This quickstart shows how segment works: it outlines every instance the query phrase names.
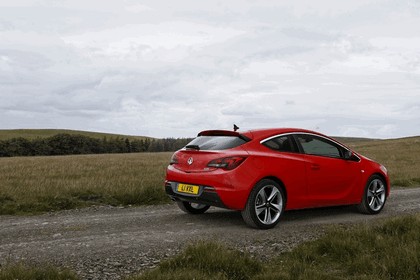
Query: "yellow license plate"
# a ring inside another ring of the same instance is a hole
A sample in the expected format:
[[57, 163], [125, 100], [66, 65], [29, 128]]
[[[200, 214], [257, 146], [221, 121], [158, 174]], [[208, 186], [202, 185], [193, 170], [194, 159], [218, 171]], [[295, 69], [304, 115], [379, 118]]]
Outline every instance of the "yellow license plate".
[[191, 194], [198, 194], [199, 190], [199, 186], [186, 184], [178, 184], [177, 191], [179, 192]]

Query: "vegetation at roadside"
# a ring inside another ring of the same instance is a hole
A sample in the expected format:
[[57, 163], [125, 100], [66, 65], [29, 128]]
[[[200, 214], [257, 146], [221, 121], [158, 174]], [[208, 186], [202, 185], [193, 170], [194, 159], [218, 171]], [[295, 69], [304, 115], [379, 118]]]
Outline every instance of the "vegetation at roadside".
[[212, 242], [199, 242], [186, 248], [183, 253], [161, 263], [158, 269], [150, 271], [139, 277], [132, 277], [131, 280], [148, 279], [160, 280], [169, 279], [204, 279], [240, 279], [244, 280], [251, 279], [262, 271], [263, 264], [246, 253], [239, 252], [238, 250], [231, 249], [224, 245]]
[[358, 225], [351, 228], [341, 228], [336, 226], [319, 239], [302, 244], [290, 252], [284, 253], [264, 263], [254, 258], [249, 255], [213, 242], [200, 242], [190, 246], [180, 255], [162, 262], [157, 269], [129, 278], [133, 280], [164, 279], [260, 279], [300, 279], [304, 280], [331, 279], [418, 279], [420, 268], [420, 216], [417, 215], [391, 219], [376, 226], [366, 225]]
[[76, 275], [76, 274], [67, 269], [61, 269], [51, 266], [40, 266], [42, 267], [34, 266], [29, 266], [21, 264], [7, 264], [4, 266], [0, 266], [0, 280], [75, 280], [79, 278]]
[[165, 170], [170, 159], [171, 153], [138, 153], [134, 154], [114, 154], [43, 157], [26, 157], [0, 158], [0, 214], [9, 214], [32, 213], [69, 209], [86, 206], [103, 204], [110, 205], [141, 205], [165, 203], [170, 202], [163, 190]]

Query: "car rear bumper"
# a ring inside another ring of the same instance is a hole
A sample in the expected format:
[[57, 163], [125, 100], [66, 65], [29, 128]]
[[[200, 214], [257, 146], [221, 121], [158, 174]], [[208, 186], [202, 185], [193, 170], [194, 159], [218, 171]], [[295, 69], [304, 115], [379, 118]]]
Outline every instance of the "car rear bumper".
[[191, 195], [178, 192], [177, 189], [178, 182], [166, 181], [165, 184], [165, 190], [168, 195], [172, 200], [179, 201], [185, 201], [189, 202], [209, 205], [218, 207], [227, 208], [222, 201], [218, 195], [212, 187], [204, 186], [200, 186], [200, 191], [198, 195]]
[[[166, 192], [171, 198], [181, 200], [192, 202], [200, 202], [200, 199], [204, 205], [205, 204], [236, 210], [243, 210], [249, 194], [251, 187], [255, 184], [252, 173], [247, 171], [249, 168], [242, 169], [241, 167], [247, 162], [244, 162], [240, 167], [229, 171], [217, 170], [209, 172], [189, 173], [179, 170], [170, 165], [167, 169], [165, 182], [170, 183], [165, 186]], [[200, 191], [198, 195], [191, 195], [177, 192], [176, 188], [178, 183], [182, 183], [200, 186]]]

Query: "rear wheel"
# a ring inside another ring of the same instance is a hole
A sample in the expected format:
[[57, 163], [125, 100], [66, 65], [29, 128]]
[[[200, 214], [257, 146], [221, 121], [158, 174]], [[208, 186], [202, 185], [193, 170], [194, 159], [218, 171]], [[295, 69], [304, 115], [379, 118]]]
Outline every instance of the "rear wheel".
[[187, 202], [183, 201], [177, 201], [178, 207], [185, 212], [191, 214], [201, 214], [207, 211], [210, 207], [211, 206], [203, 204]]
[[381, 177], [377, 175], [372, 175], [369, 179], [366, 185], [365, 190], [363, 194], [362, 201], [357, 207], [360, 212], [367, 214], [378, 214], [383, 208], [385, 204], [386, 200], [386, 185], [385, 181]]
[[264, 179], [257, 183], [251, 192], [245, 208], [241, 213], [244, 220], [251, 227], [262, 229], [269, 229], [274, 227], [279, 221], [285, 206], [285, 198], [283, 190], [274, 180]]

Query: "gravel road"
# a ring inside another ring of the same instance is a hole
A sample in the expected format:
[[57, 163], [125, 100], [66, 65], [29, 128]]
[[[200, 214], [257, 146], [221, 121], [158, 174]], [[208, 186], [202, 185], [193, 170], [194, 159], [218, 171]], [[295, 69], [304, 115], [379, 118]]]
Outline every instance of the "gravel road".
[[215, 240], [226, 243], [240, 250], [247, 251], [259, 258], [264, 259], [283, 251], [289, 250], [301, 242], [317, 238], [332, 224], [346, 225], [353, 223], [374, 223], [381, 219], [388, 217], [420, 212], [420, 188], [412, 189], [394, 189], [383, 211], [380, 215], [372, 216], [359, 214], [351, 207], [344, 207], [286, 212], [277, 227], [271, 230], [263, 231], [249, 228], [245, 225], [239, 212], [213, 208], [203, 215], [194, 216], [182, 213], [175, 204], [127, 208], [111, 207], [94, 207], [27, 217], [0, 216], [0, 264], [16, 260], [34, 264], [45, 263], [68, 267], [76, 271], [84, 279], [120, 279], [125, 275], [157, 266], [160, 260], [176, 254], [193, 240]]

